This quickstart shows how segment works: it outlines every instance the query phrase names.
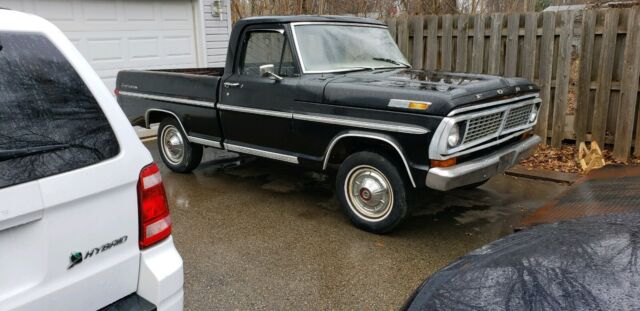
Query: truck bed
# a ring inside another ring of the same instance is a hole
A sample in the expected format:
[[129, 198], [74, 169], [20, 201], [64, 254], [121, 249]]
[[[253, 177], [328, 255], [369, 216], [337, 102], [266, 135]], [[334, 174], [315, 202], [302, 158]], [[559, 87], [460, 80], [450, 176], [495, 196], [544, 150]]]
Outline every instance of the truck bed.
[[[220, 79], [224, 72], [224, 68], [188, 68], [182, 69], [136, 70], [125, 70], [118, 73], [115, 91], [120, 105], [133, 125], [144, 125], [145, 114], [151, 109], [157, 109], [170, 108], [166, 105], [188, 105], [213, 110], [213, 106], [216, 102], [218, 97]], [[166, 109], [172, 112], [176, 109]]]

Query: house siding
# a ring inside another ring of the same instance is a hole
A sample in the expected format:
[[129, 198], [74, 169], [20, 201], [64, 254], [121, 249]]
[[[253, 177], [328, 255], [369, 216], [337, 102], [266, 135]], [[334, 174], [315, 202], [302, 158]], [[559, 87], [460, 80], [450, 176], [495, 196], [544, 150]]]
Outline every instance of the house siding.
[[223, 67], [225, 63], [231, 26], [229, 12], [229, 0], [221, 0], [221, 13], [220, 17], [216, 17], [212, 16], [212, 10], [213, 0], [203, 0], [202, 2], [204, 19], [204, 30], [207, 67]]

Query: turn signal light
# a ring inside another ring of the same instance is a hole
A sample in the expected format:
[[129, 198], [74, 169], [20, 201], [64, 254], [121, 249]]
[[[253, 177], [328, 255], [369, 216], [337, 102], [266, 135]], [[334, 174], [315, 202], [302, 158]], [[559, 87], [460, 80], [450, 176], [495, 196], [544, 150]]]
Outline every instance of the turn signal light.
[[138, 184], [139, 215], [140, 227], [139, 245], [141, 249], [146, 248], [155, 244], [168, 237], [171, 233], [171, 227], [172, 223], [170, 215], [164, 187], [162, 177], [157, 165], [154, 163], [143, 168], [140, 174]]
[[457, 158], [454, 158], [456, 157], [445, 160], [431, 160], [431, 167], [450, 167], [456, 165], [457, 161]]

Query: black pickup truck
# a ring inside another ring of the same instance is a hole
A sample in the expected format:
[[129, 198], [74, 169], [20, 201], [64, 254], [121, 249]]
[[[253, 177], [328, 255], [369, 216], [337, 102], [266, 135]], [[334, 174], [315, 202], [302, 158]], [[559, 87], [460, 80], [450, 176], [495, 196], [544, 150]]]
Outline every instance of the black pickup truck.
[[341, 204], [355, 225], [365, 230], [378, 233], [390, 231], [404, 219], [408, 212], [407, 197], [410, 190], [423, 187], [444, 191], [456, 188], [477, 186], [513, 165], [542, 140], [529, 132], [536, 123], [541, 102], [537, 86], [524, 79], [471, 74], [413, 70], [397, 47], [384, 24], [375, 20], [345, 17], [310, 16], [248, 18], [237, 22], [232, 31], [225, 68], [213, 68], [139, 71], [129, 70], [118, 73], [116, 94], [120, 104], [132, 123], [147, 126], [159, 122], [158, 145], [165, 164], [175, 172], [190, 172], [200, 163], [203, 147], [219, 148], [238, 153], [257, 156], [304, 166], [312, 170], [337, 170], [336, 189]]

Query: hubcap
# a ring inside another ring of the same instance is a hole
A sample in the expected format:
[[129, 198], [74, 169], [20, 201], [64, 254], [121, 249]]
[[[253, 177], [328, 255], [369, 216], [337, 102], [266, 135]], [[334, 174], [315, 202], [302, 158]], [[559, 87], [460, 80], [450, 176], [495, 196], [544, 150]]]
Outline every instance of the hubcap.
[[349, 172], [345, 186], [346, 197], [352, 210], [362, 217], [372, 221], [379, 221], [387, 217], [393, 204], [393, 193], [391, 185], [387, 178], [378, 170], [373, 167], [365, 165], [361, 165], [354, 168]]
[[184, 143], [181, 135], [179, 130], [175, 126], [169, 125], [164, 128], [161, 135], [162, 145], [162, 149], [166, 159], [173, 164], [178, 164], [182, 162], [184, 155]]

